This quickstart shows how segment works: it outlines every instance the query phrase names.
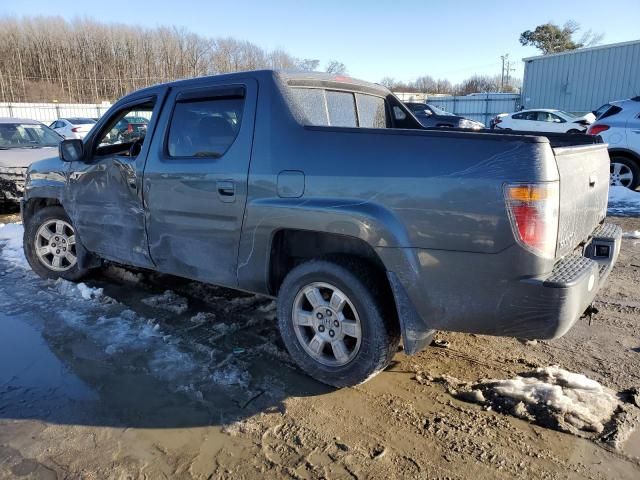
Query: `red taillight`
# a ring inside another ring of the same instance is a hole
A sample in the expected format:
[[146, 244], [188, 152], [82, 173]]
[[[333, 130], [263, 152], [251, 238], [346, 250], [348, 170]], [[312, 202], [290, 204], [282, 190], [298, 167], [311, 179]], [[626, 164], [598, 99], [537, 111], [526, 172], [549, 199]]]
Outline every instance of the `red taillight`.
[[127, 132], [133, 132], [133, 127], [130, 123], [129, 125], [128, 123]]
[[505, 186], [505, 200], [513, 233], [519, 244], [536, 255], [546, 258], [554, 258], [556, 247], [558, 228], [559, 202], [559, 186], [557, 182], [522, 184], [513, 184]]
[[592, 125], [588, 128], [587, 133], [587, 134], [592, 135], [597, 135], [611, 128], [607, 125], [601, 124], [597, 124], [599, 125]]
[[80, 130], [80, 128], [78, 127], [74, 127], [76, 128], [72, 128], [71, 131], [75, 133], [79, 132]]

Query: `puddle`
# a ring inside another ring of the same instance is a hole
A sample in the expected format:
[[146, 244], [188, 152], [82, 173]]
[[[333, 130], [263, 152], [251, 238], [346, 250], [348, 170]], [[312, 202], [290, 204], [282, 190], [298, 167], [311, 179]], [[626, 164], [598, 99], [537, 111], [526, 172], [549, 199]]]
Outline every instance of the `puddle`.
[[95, 401], [98, 397], [91, 389], [62, 363], [50, 349], [40, 333], [22, 318], [0, 313], [0, 415], [18, 418], [30, 417], [35, 414], [40, 415], [68, 408], [70, 403], [81, 401]]

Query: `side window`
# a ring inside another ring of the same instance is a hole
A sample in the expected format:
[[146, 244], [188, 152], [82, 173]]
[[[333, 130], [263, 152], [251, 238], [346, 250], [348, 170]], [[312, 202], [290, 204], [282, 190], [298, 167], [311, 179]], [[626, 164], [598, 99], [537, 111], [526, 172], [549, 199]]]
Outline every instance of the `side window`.
[[554, 123], [564, 123], [565, 121], [560, 117], [554, 114], [550, 113], [548, 114], [549, 120], [547, 121], [550, 121]]
[[356, 100], [359, 118], [359, 126], [366, 128], [388, 128], [385, 99], [371, 95], [367, 95], [356, 93]]
[[[390, 121], [387, 112], [387, 104], [385, 98], [363, 93], [328, 90], [317, 88], [291, 88], [290, 91], [295, 107], [303, 113], [310, 125], [323, 126], [376, 128], [390, 128]], [[398, 107], [394, 107], [393, 114], [396, 120], [405, 120], [406, 114]], [[414, 108], [410, 104], [408, 108]]]
[[523, 116], [524, 114], [519, 113], [517, 114], [512, 115], [512, 119], [519, 120], [523, 119]]
[[290, 90], [294, 100], [297, 105], [303, 112], [309, 121], [311, 125], [329, 126], [325, 101], [324, 90], [320, 89], [304, 88], [292, 88]]
[[244, 102], [244, 98], [219, 98], [201, 99], [176, 102], [169, 129], [167, 148], [169, 156], [174, 158], [187, 157], [199, 157], [218, 158], [224, 155], [234, 141], [240, 128], [242, 118]]
[[[95, 149], [95, 155], [107, 155], [111, 154], [128, 155], [137, 155], [144, 144], [148, 126], [153, 114], [154, 101], [150, 101], [124, 109], [114, 114], [98, 136], [99, 140]], [[138, 146], [134, 149], [130, 148], [135, 144]]]
[[327, 108], [329, 116], [329, 121], [331, 126], [346, 127], [357, 127], [357, 120], [356, 111], [353, 94], [348, 92], [330, 91], [326, 91]]

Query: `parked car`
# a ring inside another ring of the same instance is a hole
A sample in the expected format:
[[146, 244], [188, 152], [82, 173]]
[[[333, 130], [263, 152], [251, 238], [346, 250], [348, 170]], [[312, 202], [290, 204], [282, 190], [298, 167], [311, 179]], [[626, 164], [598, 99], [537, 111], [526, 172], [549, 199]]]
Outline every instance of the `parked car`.
[[92, 118], [82, 117], [72, 117], [68, 118], [61, 118], [51, 123], [49, 127], [65, 138], [73, 138], [82, 139], [90, 130], [96, 122], [96, 120]]
[[425, 103], [405, 102], [405, 104], [416, 117], [423, 126], [428, 127], [439, 127], [460, 128], [473, 129], [477, 130], [486, 127], [482, 123], [462, 117]]
[[57, 148], [59, 143], [63, 138], [41, 123], [33, 120], [16, 118], [0, 118], [0, 204], [9, 203], [17, 203], [24, 189], [25, 175], [28, 167], [32, 162], [57, 155]]
[[142, 138], [146, 133], [148, 122], [148, 118], [138, 116], [134, 112], [131, 116], [127, 116], [119, 120], [112, 128], [109, 135], [105, 140], [114, 143], [130, 142], [131, 141]]
[[[83, 140], [69, 139], [60, 143], [60, 157], [31, 165], [22, 206], [25, 254], [33, 270], [43, 277], [76, 281], [106, 260], [277, 297], [278, 323], [284, 343], [299, 367], [318, 380], [339, 387], [364, 382], [389, 365], [402, 335], [405, 354], [412, 355], [429, 345], [436, 329], [527, 338], [555, 338], [564, 334], [590, 304], [616, 261], [621, 241], [621, 228], [605, 223], [610, 159], [599, 137], [552, 134], [548, 137], [426, 129], [390, 91], [378, 85], [326, 74], [257, 71], [186, 80], [146, 88], [118, 100]], [[132, 111], [147, 112], [150, 122], [146, 134], [134, 141], [104, 142], [114, 125]]]
[[589, 124], [594, 120], [592, 114], [588, 114], [584, 116], [577, 116], [570, 113], [559, 110], [551, 109], [532, 109], [530, 110], [522, 110], [518, 112], [498, 115], [492, 122], [493, 127], [497, 129], [536, 132], [581, 133], [585, 133]]
[[635, 190], [640, 184], [640, 96], [627, 100], [611, 102], [602, 106], [595, 113], [598, 119], [589, 128], [588, 133], [592, 135], [600, 135], [609, 146], [609, 153], [611, 158], [610, 181], [611, 185], [618, 185], [627, 187]]

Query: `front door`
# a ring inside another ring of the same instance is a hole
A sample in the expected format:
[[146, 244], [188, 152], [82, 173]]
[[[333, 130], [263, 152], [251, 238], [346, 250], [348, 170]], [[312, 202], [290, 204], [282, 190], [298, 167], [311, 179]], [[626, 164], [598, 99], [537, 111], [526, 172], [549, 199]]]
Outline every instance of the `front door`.
[[[83, 245], [90, 251], [96, 253], [105, 259], [142, 267], [152, 267], [148, 250], [141, 190], [142, 184], [142, 173], [163, 91], [159, 90], [156, 94], [128, 102], [109, 114], [97, 127], [96, 132], [85, 141], [85, 159], [72, 164], [67, 192], [69, 213]], [[126, 118], [134, 118], [145, 126], [135, 131], [121, 131], [116, 127]]]
[[237, 286], [237, 255], [247, 193], [247, 180], [252, 147], [257, 88], [256, 80], [248, 79], [231, 84], [213, 83], [206, 87], [194, 88], [174, 88], [170, 93], [159, 124], [165, 126], [165, 131], [154, 136], [144, 174], [144, 195], [151, 257], [160, 271], [190, 278], [228, 286]]

